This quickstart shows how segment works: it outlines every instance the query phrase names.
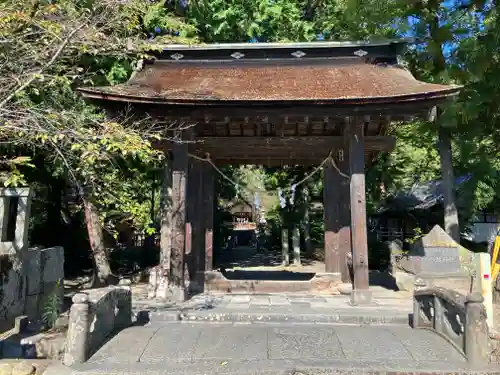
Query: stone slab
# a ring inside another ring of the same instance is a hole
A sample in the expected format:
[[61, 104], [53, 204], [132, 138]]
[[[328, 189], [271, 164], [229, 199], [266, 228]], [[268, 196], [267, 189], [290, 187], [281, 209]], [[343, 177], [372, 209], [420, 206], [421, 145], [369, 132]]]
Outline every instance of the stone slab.
[[131, 366], [122, 365], [118, 366], [101, 366], [97, 368], [86, 365], [80, 365], [68, 372], [55, 366], [46, 370], [43, 375], [121, 375], [125, 374], [130, 375], [174, 375], [181, 374], [185, 375], [216, 374], [233, 375], [237, 374], [256, 375], [288, 375], [292, 374], [301, 375], [307, 374], [312, 375], [358, 375], [362, 374], [371, 375], [396, 375], [400, 374], [417, 375], [442, 375], [499, 374], [498, 368], [490, 367], [472, 372], [468, 369], [455, 364], [445, 363], [423, 363], [415, 361], [410, 362], [398, 360], [382, 360], [375, 362], [359, 362], [355, 363], [335, 360], [321, 361], [285, 360], [263, 360], [259, 361], [229, 361], [223, 365], [218, 361], [206, 361], [194, 363], [176, 363], [154, 364], [138, 363]]
[[[411, 349], [407, 347], [400, 341], [396, 337], [393, 333], [381, 327], [377, 327], [365, 326], [361, 328], [357, 327], [337, 326], [335, 331], [346, 359], [351, 360], [364, 360], [375, 361], [381, 358], [388, 359], [410, 360], [414, 359], [411, 354]], [[410, 328], [401, 327], [400, 330], [407, 330]]]
[[141, 354], [155, 334], [159, 329], [159, 327], [141, 326], [126, 328], [120, 332], [103, 346], [100, 350], [91, 357], [88, 362], [93, 364], [112, 363], [133, 363], [139, 361]]
[[271, 295], [270, 298], [270, 305], [273, 306], [289, 306], [290, 304], [290, 302], [287, 296], [281, 295]]
[[202, 332], [198, 329], [193, 329], [192, 325], [188, 324], [170, 323], [158, 327], [156, 332], [149, 342], [139, 359], [141, 362], [152, 363], [165, 362], [167, 359], [171, 361], [189, 361], [193, 358], [196, 348], [196, 343]]
[[219, 359], [224, 362], [227, 358], [241, 360], [266, 359], [268, 351], [267, 346], [267, 330], [263, 329], [256, 329], [250, 326], [242, 326], [236, 327], [232, 325], [214, 325], [205, 327], [193, 326], [189, 328], [200, 332], [197, 340], [193, 358], [197, 359], [201, 358], [206, 359]]
[[275, 327], [268, 332], [269, 359], [275, 360], [306, 357], [307, 358], [315, 358], [319, 360], [345, 359], [338, 339], [335, 333], [335, 329], [331, 327], [315, 326], [291, 326], [286, 327]]
[[54, 283], [60, 280], [62, 283], [64, 276], [64, 248], [57, 246], [59, 247], [55, 247], [43, 249], [40, 250], [42, 259], [42, 279], [44, 283]]
[[[413, 330], [408, 327], [324, 326], [304, 326], [288, 324], [260, 324], [242, 325], [170, 323], [159, 325], [153, 325], [125, 330], [128, 335], [126, 341], [124, 335], [119, 334], [108, 343], [107, 349], [102, 349], [94, 357], [102, 359], [98, 362], [91, 362], [73, 367], [72, 374], [90, 375], [97, 374], [225, 374], [290, 374], [291, 369], [299, 373], [320, 374], [377, 374], [389, 371], [394, 374], [405, 373], [436, 373], [469, 372], [465, 359], [445, 339], [429, 331]], [[149, 330], [134, 348], [139, 330]], [[144, 340], [153, 334], [138, 362], [137, 357], [144, 345]], [[122, 352], [126, 349], [133, 352], [130, 358]], [[112, 348], [113, 339], [121, 341]], [[45, 375], [56, 375], [48, 371]], [[484, 368], [490, 371], [494, 368]]]
[[391, 333], [402, 343], [407, 347], [411, 347], [413, 359], [420, 361], [427, 360], [442, 360], [446, 357], [446, 361], [458, 361], [463, 360], [462, 355], [457, 352], [451, 345], [443, 345], [443, 341], [441, 337], [431, 331], [425, 330], [400, 330], [389, 327], [385, 329]]
[[23, 263], [24, 271], [29, 277], [27, 278], [28, 286], [27, 291], [27, 295], [30, 296], [36, 295], [42, 291], [42, 282], [43, 280], [41, 272], [42, 266], [42, 258], [41, 254], [40, 249], [36, 248], [29, 248], [27, 254], [27, 255]]

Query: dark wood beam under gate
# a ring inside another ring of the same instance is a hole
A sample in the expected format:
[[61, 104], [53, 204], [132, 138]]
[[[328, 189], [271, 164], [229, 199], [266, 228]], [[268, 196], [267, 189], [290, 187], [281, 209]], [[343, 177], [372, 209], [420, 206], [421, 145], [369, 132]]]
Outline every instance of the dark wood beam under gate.
[[187, 143], [174, 143], [172, 149], [172, 154], [173, 158], [172, 163], [172, 221], [173, 225], [172, 236], [172, 243], [170, 267], [170, 285], [174, 299], [181, 301], [187, 299], [187, 293], [185, 279], [186, 221], [186, 195], [188, 167], [188, 154]]
[[[231, 157], [235, 154], [245, 154], [249, 157], [256, 155], [275, 154], [278, 156], [291, 152], [307, 155], [312, 152], [319, 153], [328, 153], [331, 149], [339, 148], [344, 146], [344, 136], [272, 136], [268, 137], [262, 136], [232, 136], [226, 137], [214, 136], [212, 137], [197, 137], [197, 142], [189, 145], [190, 152], [196, 151], [198, 153], [209, 153], [220, 158]], [[394, 136], [367, 136], [365, 139], [365, 147], [367, 151], [390, 151], [394, 148], [396, 140]]]
[[352, 304], [362, 304], [371, 302], [371, 293], [369, 289], [368, 245], [367, 240], [366, 199], [365, 184], [364, 142], [364, 121], [356, 117], [350, 125], [348, 130], [349, 138], [349, 152], [350, 178], [351, 227], [351, 234], [354, 278], [351, 299]]

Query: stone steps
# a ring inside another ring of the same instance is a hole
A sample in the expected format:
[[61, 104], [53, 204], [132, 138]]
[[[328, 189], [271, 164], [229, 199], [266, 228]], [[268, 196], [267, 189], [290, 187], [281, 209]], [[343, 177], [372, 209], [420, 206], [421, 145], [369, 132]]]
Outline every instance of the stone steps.
[[156, 323], [178, 321], [184, 321], [192, 323], [221, 323], [225, 322], [232, 323], [279, 323], [324, 324], [379, 325], [409, 325], [411, 316], [407, 313], [387, 310], [381, 311], [364, 309], [352, 310], [347, 309], [328, 312], [281, 312], [276, 310], [272, 311], [245, 311], [223, 310], [221, 309], [217, 311], [189, 311], [185, 312], [179, 311], [152, 311], [148, 313], [148, 317], [143, 316], [138, 318], [141, 321], [148, 321], [152, 323]]
[[364, 361], [345, 361], [333, 360], [309, 361], [289, 359], [281, 360], [230, 360], [226, 361], [214, 360], [198, 361], [194, 363], [190, 361], [169, 361], [161, 363], [144, 363], [140, 362], [130, 363], [100, 364], [88, 363], [71, 368], [49, 367], [43, 375], [120, 375], [124, 374], [131, 375], [196, 375], [211, 374], [232, 375], [236, 374], [249, 375], [314, 375], [365, 374], [376, 375], [399, 374], [426, 375], [431, 374], [435, 375], [456, 374], [470, 375], [475, 374], [500, 374], [498, 368], [488, 366], [480, 369], [472, 370], [462, 363], [436, 361], [430, 362], [396, 360]]
[[155, 323], [176, 321], [203, 322], [207, 323], [212, 322], [249, 323], [257, 322], [276, 323], [346, 324], [367, 325], [409, 325], [412, 308], [412, 299], [390, 298], [378, 298], [372, 304], [364, 306], [350, 306], [348, 296], [321, 296], [273, 295], [211, 295], [209, 296], [197, 296], [187, 303], [180, 305], [163, 304], [156, 301], [135, 301], [134, 306], [138, 321]]

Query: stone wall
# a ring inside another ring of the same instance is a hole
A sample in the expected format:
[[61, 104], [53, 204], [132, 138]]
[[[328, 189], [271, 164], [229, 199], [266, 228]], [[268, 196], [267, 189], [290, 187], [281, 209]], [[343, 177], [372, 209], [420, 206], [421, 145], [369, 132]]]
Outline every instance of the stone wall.
[[41, 318], [47, 298], [54, 293], [58, 294], [62, 304], [64, 293], [64, 251], [62, 247], [54, 247], [45, 249], [35, 248], [28, 249], [22, 258], [12, 255], [0, 255], [0, 321], [9, 322], [19, 315], [26, 315], [33, 321]]
[[35, 320], [41, 317], [47, 297], [55, 292], [60, 296], [61, 304], [63, 299], [64, 259], [64, 252], [61, 247], [57, 247], [44, 249], [28, 247], [28, 233], [31, 199], [31, 188], [8, 188], [0, 190], [0, 323], [10, 324], [17, 315], [27, 315], [30, 319]]

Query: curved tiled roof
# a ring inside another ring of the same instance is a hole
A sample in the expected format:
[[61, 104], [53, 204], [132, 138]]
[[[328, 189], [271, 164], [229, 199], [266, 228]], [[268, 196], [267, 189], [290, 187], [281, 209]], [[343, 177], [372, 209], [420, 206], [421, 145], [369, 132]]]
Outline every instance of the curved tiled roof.
[[278, 48], [274, 45], [267, 48], [246, 50], [240, 46], [228, 45], [217, 49], [213, 47], [172, 47], [168, 49], [169, 56], [163, 55], [156, 61], [148, 64], [125, 84], [106, 87], [78, 89], [87, 97], [128, 102], [139, 102], [195, 104], [200, 102], [217, 104], [237, 102], [269, 103], [280, 102], [311, 102], [319, 104], [352, 104], [405, 102], [418, 100], [446, 98], [459, 92], [460, 87], [426, 83], [416, 80], [411, 73], [397, 64], [397, 56], [390, 45], [368, 45], [360, 49], [358, 45], [348, 46], [341, 44], [318, 48], [318, 43], [310, 43], [310, 51], [303, 42], [300, 49], [287, 46]]

